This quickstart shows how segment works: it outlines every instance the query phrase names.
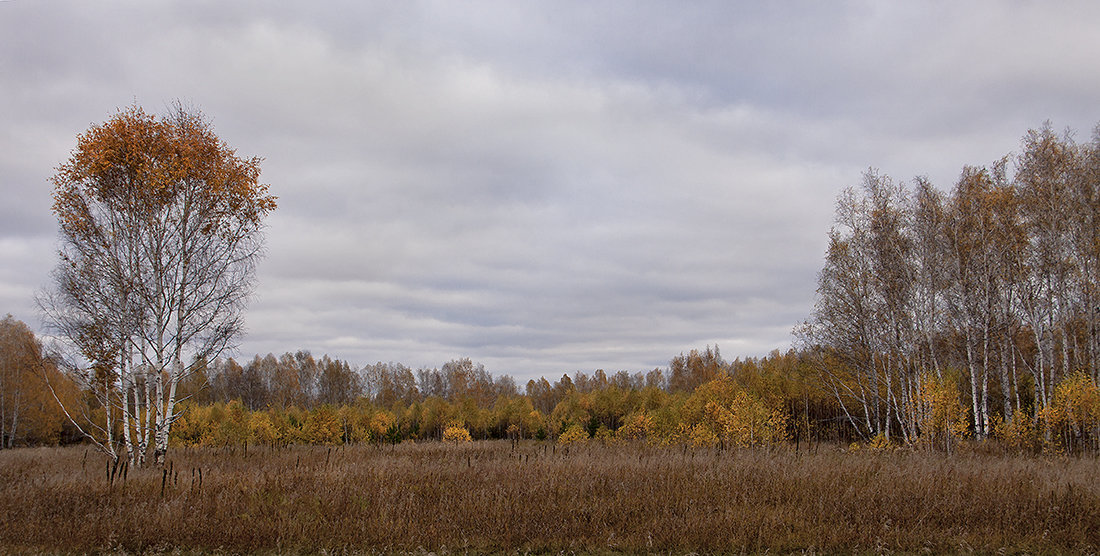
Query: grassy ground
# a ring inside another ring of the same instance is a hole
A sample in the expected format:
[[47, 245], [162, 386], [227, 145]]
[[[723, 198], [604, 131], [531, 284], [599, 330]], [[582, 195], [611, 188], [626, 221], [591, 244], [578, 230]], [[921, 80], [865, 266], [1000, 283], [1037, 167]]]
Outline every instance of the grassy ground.
[[158, 468], [131, 470], [108, 485], [104, 457], [82, 447], [0, 450], [0, 549], [6, 552], [311, 552], [329, 550], [360, 552], [707, 552], [959, 552], [1096, 553], [1100, 546], [1100, 459], [1090, 458], [917, 453], [847, 453], [830, 445], [809, 451], [718, 451], [624, 445], [563, 448], [531, 443], [514, 447], [505, 441], [458, 446], [437, 444], [232, 450], [173, 450], [168, 473]]

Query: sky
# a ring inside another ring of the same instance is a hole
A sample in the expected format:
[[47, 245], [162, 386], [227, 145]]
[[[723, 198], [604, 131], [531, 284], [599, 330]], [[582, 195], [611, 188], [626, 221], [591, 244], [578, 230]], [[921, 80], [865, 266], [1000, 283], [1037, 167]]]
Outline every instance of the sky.
[[220, 138], [244, 156], [264, 157], [262, 180], [280, 200], [265, 229], [266, 247], [236, 358], [305, 349], [360, 365], [382, 361], [429, 369], [464, 356], [518, 380], [585, 371], [648, 371], [691, 349], [718, 346], [727, 361], [791, 348], [793, 328], [810, 315], [837, 196], [872, 167], [902, 182], [924, 175], [942, 189], [950, 189], [964, 165], [985, 165], [1018, 150], [1023, 133], [1047, 121], [1087, 142], [1100, 119], [1100, 2], [699, 1], [295, 2], [0, 0], [0, 314], [9, 313], [45, 334], [34, 296], [49, 287], [58, 245], [49, 178], [75, 147], [76, 136], [134, 103], [161, 115], [176, 101], [203, 110]]

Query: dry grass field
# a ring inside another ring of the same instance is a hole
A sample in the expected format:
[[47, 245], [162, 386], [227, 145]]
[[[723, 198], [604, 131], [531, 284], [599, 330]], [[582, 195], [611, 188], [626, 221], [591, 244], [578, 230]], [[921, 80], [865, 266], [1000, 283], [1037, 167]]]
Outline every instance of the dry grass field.
[[232, 450], [178, 449], [170, 453], [169, 473], [155, 468], [130, 471], [109, 485], [103, 457], [83, 447], [0, 450], [0, 550], [7, 552], [239, 553], [363, 552], [529, 553], [956, 552], [1096, 553], [1100, 548], [1100, 460], [1089, 458], [897, 452], [846, 452], [832, 445], [812, 450], [712, 451], [630, 445], [558, 447], [500, 441], [462, 445], [410, 444], [382, 448], [370, 446]]

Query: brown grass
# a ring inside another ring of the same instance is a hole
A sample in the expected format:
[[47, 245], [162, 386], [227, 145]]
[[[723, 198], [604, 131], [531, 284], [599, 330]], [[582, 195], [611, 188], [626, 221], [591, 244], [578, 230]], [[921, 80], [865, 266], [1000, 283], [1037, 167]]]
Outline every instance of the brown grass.
[[84, 448], [39, 448], [0, 452], [0, 548], [7, 552], [99, 552], [216, 551], [311, 552], [323, 549], [362, 552], [436, 551], [441, 552], [872, 552], [1097, 552], [1100, 542], [1100, 459], [1086, 458], [914, 453], [847, 453], [828, 445], [813, 451], [718, 451], [621, 445], [564, 448], [502, 441], [468, 445], [410, 444], [383, 448], [369, 447], [224, 450], [178, 449], [171, 453], [170, 476], [159, 469], [132, 470], [109, 486], [102, 457]]

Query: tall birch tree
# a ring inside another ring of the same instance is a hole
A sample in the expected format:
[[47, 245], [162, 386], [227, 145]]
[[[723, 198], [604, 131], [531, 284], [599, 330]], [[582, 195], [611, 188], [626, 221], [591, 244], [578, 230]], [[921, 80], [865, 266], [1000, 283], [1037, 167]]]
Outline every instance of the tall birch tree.
[[[77, 349], [86, 368], [78, 374], [96, 394], [107, 415], [99, 433], [83, 431], [116, 458], [114, 430], [121, 428], [126, 456], [141, 466], [151, 445], [155, 463], [163, 464], [171, 425], [178, 417], [176, 405], [179, 383], [198, 368], [233, 346], [242, 329], [242, 313], [252, 289], [255, 267], [262, 253], [262, 221], [275, 207], [275, 199], [259, 181], [260, 158], [243, 158], [219, 139], [200, 112], [177, 105], [168, 116], [157, 118], [133, 106], [79, 136], [76, 148], [54, 175], [54, 210], [59, 222], [61, 244], [53, 288], [39, 299], [49, 325]], [[121, 418], [120, 427], [110, 420]]]

